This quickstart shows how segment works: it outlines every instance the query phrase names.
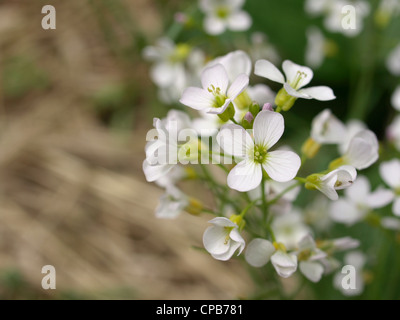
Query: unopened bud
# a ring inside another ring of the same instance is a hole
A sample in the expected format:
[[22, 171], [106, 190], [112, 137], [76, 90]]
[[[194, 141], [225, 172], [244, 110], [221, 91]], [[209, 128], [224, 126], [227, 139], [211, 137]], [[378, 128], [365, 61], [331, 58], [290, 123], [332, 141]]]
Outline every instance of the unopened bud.
[[265, 103], [262, 109], [262, 111], [274, 111], [273, 108], [272, 104], [270, 103]]
[[245, 120], [250, 123], [252, 123], [252, 122], [254, 119], [254, 117], [251, 112], [247, 112], [244, 117], [244, 121]]

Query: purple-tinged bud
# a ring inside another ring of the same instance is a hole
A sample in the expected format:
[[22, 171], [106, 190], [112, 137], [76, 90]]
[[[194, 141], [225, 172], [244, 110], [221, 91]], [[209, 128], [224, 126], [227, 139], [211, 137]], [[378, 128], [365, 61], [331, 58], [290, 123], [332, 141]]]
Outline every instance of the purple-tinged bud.
[[245, 120], [249, 123], [251, 124], [254, 119], [254, 117], [251, 112], [247, 112], [244, 117], [244, 121]]
[[271, 103], [265, 103], [262, 109], [262, 111], [274, 111]]

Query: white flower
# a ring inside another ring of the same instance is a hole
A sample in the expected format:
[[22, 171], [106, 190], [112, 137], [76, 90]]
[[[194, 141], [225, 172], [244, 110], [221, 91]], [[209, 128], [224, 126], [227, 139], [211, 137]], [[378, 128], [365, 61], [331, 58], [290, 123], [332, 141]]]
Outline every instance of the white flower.
[[387, 129], [386, 135], [387, 135], [388, 140], [393, 142], [396, 148], [400, 151], [400, 115], [397, 115], [391, 124]]
[[342, 237], [344, 238], [339, 238], [331, 240], [331, 249], [332, 249], [336, 252], [343, 251], [356, 248], [360, 245], [360, 242], [356, 239], [354, 239], [350, 237]]
[[[313, 87], [302, 89], [305, 86], [310, 83], [313, 77], [313, 72], [310, 68], [298, 65], [289, 60], [285, 60], [282, 65], [285, 75], [285, 76], [270, 62], [266, 60], [258, 60], [255, 65], [255, 74], [268, 79], [272, 81], [280, 83], [284, 85], [285, 93], [294, 98], [315, 99], [322, 101], [332, 100], [336, 98], [331, 88], [324, 86]], [[280, 95], [278, 94], [276, 102], [279, 107], [279, 102], [277, 101]]]
[[395, 194], [395, 197], [393, 205], [393, 212], [396, 216], [400, 216], [400, 159], [394, 159], [387, 162], [383, 162], [380, 166], [380, 174], [382, 178], [387, 185], [392, 188]]
[[384, 207], [390, 203], [393, 199], [393, 193], [389, 190], [379, 188], [375, 191], [371, 193], [371, 187], [367, 178], [360, 175], [350, 188], [345, 190], [345, 197], [331, 204], [330, 211], [330, 215], [333, 220], [348, 225], [352, 225], [360, 221], [373, 209]]
[[346, 127], [344, 141], [343, 140], [341, 144], [339, 144], [339, 153], [342, 155], [346, 152], [349, 146], [351, 141], [354, 137], [357, 134], [362, 131], [367, 129], [367, 127], [364, 122], [363, 122], [359, 120], [350, 120], [350, 121], [346, 123]]
[[315, 141], [321, 144], [338, 144], [343, 142], [345, 138], [346, 127], [337, 117], [332, 114], [331, 110], [325, 109], [313, 119], [312, 123], [311, 138]]
[[240, 74], [230, 86], [228, 89], [229, 79], [225, 69], [221, 64], [217, 64], [207, 68], [203, 71], [201, 76], [202, 88], [190, 87], [185, 90], [180, 100], [181, 103], [196, 110], [203, 110], [209, 113], [218, 114], [222, 114], [239, 94], [245, 90], [249, 82], [249, 77], [245, 74]]
[[357, 176], [357, 172], [353, 167], [349, 166], [342, 166], [324, 175], [320, 174], [315, 174], [308, 177], [307, 178], [306, 188], [311, 189], [311, 190], [316, 189], [320, 191], [327, 196], [330, 200], [338, 200], [339, 197], [336, 190], [341, 190], [346, 188], [352, 185], [355, 180]]
[[343, 156], [343, 160], [345, 164], [352, 166], [359, 170], [366, 169], [378, 160], [379, 156], [378, 152], [379, 150], [379, 144], [376, 135], [372, 131], [368, 130], [363, 130], [354, 136], [351, 141], [347, 150]]
[[177, 140], [180, 131], [191, 127], [191, 121], [187, 114], [183, 112], [175, 110], [168, 111], [167, 118], [161, 120], [157, 118], [154, 118], [154, 126], [157, 132], [158, 139], [147, 142], [145, 149], [146, 153], [146, 158], [143, 163], [143, 170], [147, 181], [152, 182], [160, 179], [168, 173], [177, 163], [178, 142]]
[[227, 182], [229, 187], [242, 192], [249, 191], [260, 185], [262, 178], [262, 170], [264, 169], [272, 180], [280, 182], [286, 182], [292, 180], [296, 175], [301, 165], [301, 161], [298, 155], [290, 151], [277, 150], [275, 151], [269, 151], [278, 141], [281, 137], [284, 131], [284, 120], [281, 114], [269, 111], [261, 111], [254, 120], [254, 138], [240, 126], [232, 124], [224, 125], [217, 136], [217, 141], [226, 153], [242, 159], [231, 171], [228, 176]]
[[245, 241], [241, 236], [238, 230], [238, 225], [226, 218], [222, 217], [218, 217], [208, 221], [214, 225], [210, 227], [204, 232], [203, 238], [203, 243], [205, 248], [215, 259], [225, 261], [229, 260], [235, 252], [235, 251], [239, 250], [238, 256], [242, 252], [245, 246]]
[[386, 65], [388, 70], [395, 76], [400, 76], [400, 44], [398, 45], [397, 45], [389, 55], [386, 61]]
[[400, 111], [400, 86], [398, 86], [394, 92], [392, 96], [391, 102], [393, 106], [396, 110]]
[[301, 213], [298, 211], [294, 210], [291, 212], [287, 213], [276, 216], [271, 224], [271, 227], [274, 233], [277, 242], [284, 244], [286, 248], [290, 249], [294, 249], [300, 240], [306, 236], [310, 231], [309, 227], [304, 223]]
[[318, 68], [323, 64], [326, 54], [326, 40], [322, 32], [316, 27], [309, 27], [306, 32], [307, 40], [307, 44], [305, 56], [305, 60], [307, 64], [314, 68]]
[[317, 248], [316, 244], [313, 238], [308, 234], [299, 241], [298, 245], [298, 249], [296, 253], [299, 261], [299, 268], [302, 273], [306, 278], [315, 283], [319, 282], [324, 272], [324, 267], [319, 261], [326, 258], [327, 254], [321, 250]]
[[322, 14], [328, 11], [333, 0], [306, 0], [305, 5], [305, 11], [310, 15], [314, 16]]
[[274, 245], [270, 241], [258, 238], [251, 241], [246, 250], [245, 254], [245, 258], [247, 262], [251, 265], [255, 267], [261, 267], [267, 264], [270, 260], [274, 267], [277, 272], [281, 277], [286, 278], [290, 277], [297, 269], [297, 256], [292, 253], [288, 253], [284, 250], [280, 248], [276, 249]]
[[234, 31], [245, 31], [251, 27], [252, 20], [249, 14], [241, 9], [245, 1], [243, 0], [200, 0], [200, 8], [206, 15], [204, 22], [204, 28], [207, 33], [211, 35], [217, 35], [223, 33], [227, 29]]
[[161, 196], [159, 205], [156, 209], [156, 217], [163, 219], [174, 219], [189, 205], [189, 201], [186, 195], [182, 193], [179, 189], [169, 184], [166, 189], [166, 193]]
[[343, 280], [347, 273], [338, 272], [335, 276], [333, 281], [335, 286], [343, 295], [348, 296], [354, 296], [359, 295], [363, 292], [364, 288], [363, 269], [366, 262], [366, 256], [362, 252], [358, 251], [347, 253], [344, 259], [344, 264], [352, 266], [355, 268], [355, 288], [345, 288], [342, 284]]
[[240, 50], [235, 51], [231, 52], [226, 55], [216, 58], [207, 64], [206, 68], [207, 67], [215, 66], [217, 64], [221, 64], [225, 69], [227, 73], [229, 81], [232, 82], [240, 75], [243, 74], [250, 76], [252, 68], [252, 63], [250, 57], [245, 52]]
[[300, 186], [294, 187], [295, 186], [294, 185], [298, 183], [296, 180], [293, 180], [285, 182], [279, 182], [271, 180], [270, 180], [266, 182], [266, 187], [265, 187], [267, 199], [270, 200], [274, 199], [275, 197], [279, 195], [286, 190], [291, 187], [293, 187], [292, 189], [281, 196], [281, 199], [287, 200], [287, 201], [291, 202], [295, 201], [297, 197], [301, 190]]

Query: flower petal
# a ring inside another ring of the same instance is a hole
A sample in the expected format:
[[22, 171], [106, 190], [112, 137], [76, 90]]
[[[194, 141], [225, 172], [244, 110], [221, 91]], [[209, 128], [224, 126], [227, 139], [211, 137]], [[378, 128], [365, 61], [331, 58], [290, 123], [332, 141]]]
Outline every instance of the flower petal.
[[220, 88], [222, 94], [226, 94], [227, 89], [228, 87], [229, 81], [227, 73], [224, 67], [220, 64], [216, 64], [216, 65], [206, 68], [202, 73], [201, 78], [201, 82], [204, 89], [204, 90], [208, 90], [212, 85], [216, 88]]
[[142, 167], [144, 173], [147, 181], [149, 182], [153, 182], [166, 175], [174, 166], [174, 164], [170, 165], [168, 164], [154, 165], [150, 165], [150, 163], [146, 160], [144, 160]]
[[230, 30], [235, 31], [245, 31], [249, 29], [251, 27], [252, 23], [252, 19], [251, 17], [247, 12], [243, 11], [238, 11], [232, 14], [231, 14], [228, 20], [228, 26]]
[[203, 244], [205, 248], [209, 253], [214, 254], [221, 254], [225, 253], [229, 250], [230, 246], [230, 241], [225, 241], [229, 234], [230, 230], [223, 227], [216, 226], [212, 226], [207, 228], [203, 235]]
[[393, 94], [391, 101], [391, 102], [393, 106], [396, 110], [400, 111], [400, 87], [399, 85]]
[[363, 130], [353, 137], [351, 141], [348, 149], [345, 156], [347, 160], [348, 164], [354, 166], [356, 169], [361, 170], [367, 168], [377, 161], [379, 157], [378, 152], [379, 144], [376, 135], [372, 131], [368, 130]]
[[390, 190], [385, 189], [382, 187], [380, 187], [366, 198], [366, 203], [369, 207], [374, 209], [377, 208], [381, 208], [387, 205], [393, 201], [394, 197], [394, 193]]
[[200, 88], [192, 87], [188, 87], [190, 88], [185, 89], [179, 102], [191, 108], [198, 110], [202, 110], [207, 109], [213, 106], [215, 100], [214, 96], [205, 90]]
[[245, 74], [240, 74], [235, 80], [229, 88], [227, 95], [231, 100], [233, 100], [241, 93], [246, 89], [249, 83], [249, 77]]
[[323, 267], [320, 263], [314, 262], [305, 261], [301, 261], [299, 265], [300, 270], [306, 278], [315, 283], [319, 282], [321, 278], [324, 271]]
[[267, 155], [267, 161], [263, 165], [263, 167], [271, 179], [280, 182], [286, 182], [291, 180], [295, 178], [300, 167], [301, 163], [300, 157], [295, 153], [290, 151], [276, 150], [278, 151], [269, 152]]
[[380, 168], [380, 174], [385, 183], [389, 186], [394, 189], [400, 188], [400, 160], [398, 159], [393, 159], [393, 160], [381, 163]]
[[312, 99], [312, 97], [306, 94], [301, 92], [302, 91], [298, 91], [292, 87], [289, 83], [285, 83], [284, 86], [284, 88], [289, 95], [297, 98], [310, 99], [308, 100]]
[[218, 35], [223, 33], [226, 29], [227, 25], [226, 26], [226, 21], [221, 19], [217, 17], [212, 14], [205, 16], [205, 18], [203, 24], [203, 26], [207, 34], [214, 35]]
[[254, 189], [260, 185], [262, 178], [262, 170], [261, 165], [253, 162], [249, 160], [244, 160], [237, 164], [230, 172], [227, 178], [227, 183], [230, 188], [242, 192], [246, 192]]
[[270, 241], [260, 238], [256, 238], [249, 243], [246, 250], [245, 255], [246, 260], [251, 266], [256, 267], [262, 267], [268, 263], [272, 255], [276, 249]]
[[284, 120], [283, 116], [279, 113], [271, 111], [261, 111], [255, 118], [253, 127], [254, 129], [254, 140], [256, 145], [265, 147], [268, 150], [277, 143], [282, 136], [284, 131]]
[[230, 259], [237, 249], [238, 249], [242, 247], [241, 243], [235, 242], [233, 243], [231, 243], [227, 251], [223, 253], [219, 254], [212, 254], [212, 257], [215, 259], [222, 261], [226, 261]]
[[297, 256], [293, 254], [288, 254], [278, 250], [273, 255], [272, 254], [271, 261], [274, 267], [277, 272], [281, 277], [286, 278], [290, 277], [297, 269]]
[[345, 194], [347, 198], [351, 200], [354, 203], [360, 203], [360, 204], [364, 203], [369, 196], [371, 189], [370, 183], [368, 179], [364, 176], [359, 176], [357, 180], [354, 182], [352, 186], [345, 190]]
[[255, 101], [261, 105], [266, 104], [264, 103], [269, 103], [273, 104], [275, 99], [276, 94], [272, 91], [270, 87], [264, 84], [258, 84], [247, 88], [247, 92], [252, 100]]
[[237, 227], [237, 225], [233, 222], [227, 218], [223, 217], [217, 217], [213, 219], [208, 221], [208, 223], [211, 223], [215, 225], [215, 226], [224, 227]]
[[358, 209], [356, 204], [344, 199], [339, 199], [331, 204], [329, 212], [331, 217], [333, 221], [347, 225], [352, 225], [361, 220], [367, 212], [363, 210]]
[[246, 153], [248, 149], [253, 147], [254, 145], [253, 141], [249, 133], [240, 126], [235, 124], [225, 124], [221, 129], [216, 138], [219, 145], [223, 150], [226, 154], [232, 155], [236, 157], [245, 157]]
[[285, 60], [282, 65], [283, 70], [286, 76], [286, 82], [290, 84], [297, 78], [298, 74], [298, 73], [302, 73], [306, 76], [301, 80], [300, 86], [295, 89], [299, 89], [309, 84], [313, 77], [313, 72], [310, 68], [296, 64], [289, 60]]
[[344, 142], [346, 137], [346, 127], [329, 109], [325, 109], [314, 118], [312, 122], [312, 128], [311, 135], [312, 139], [322, 144], [336, 144]]
[[272, 81], [277, 82], [282, 84], [285, 83], [284, 75], [279, 71], [279, 69], [270, 62], [266, 60], [258, 60], [255, 64], [255, 69], [254, 73], [259, 76], [262, 77], [266, 78]]
[[321, 101], [328, 101], [336, 99], [336, 97], [332, 89], [326, 86], [315, 86], [317, 87], [313, 87], [302, 89], [298, 92], [305, 94], [313, 98], [314, 99]]
[[399, 218], [400, 216], [400, 197], [397, 197], [394, 202], [393, 205], [393, 211], [394, 215], [398, 216]]

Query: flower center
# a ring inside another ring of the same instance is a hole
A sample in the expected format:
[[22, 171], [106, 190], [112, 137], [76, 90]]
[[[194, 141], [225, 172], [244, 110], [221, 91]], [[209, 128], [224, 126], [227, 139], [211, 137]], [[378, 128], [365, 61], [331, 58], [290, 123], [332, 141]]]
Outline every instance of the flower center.
[[251, 156], [255, 162], [262, 164], [265, 163], [265, 162], [267, 158], [267, 150], [265, 146], [261, 146], [257, 145], [254, 148], [253, 153], [252, 151]]
[[224, 19], [228, 17], [229, 13], [230, 12], [228, 7], [224, 6], [219, 6], [216, 10], [216, 14], [218, 18]]
[[221, 92], [221, 90], [218, 86], [216, 89], [214, 85], [210, 85], [207, 90], [212, 94], [214, 95], [215, 99], [215, 101], [213, 107], [215, 108], [219, 108], [223, 106], [224, 105], [227, 98], [227, 96]]
[[185, 60], [189, 54], [191, 50], [191, 48], [188, 44], [180, 43], [182, 44], [177, 44], [174, 51], [169, 57], [170, 62], [175, 63], [181, 62]]
[[296, 75], [291, 84], [291, 87], [297, 90], [300, 88], [303, 81], [307, 76], [307, 74], [303, 72], [299, 71], [298, 71]]
[[230, 232], [235, 228], [231, 227], [224, 227], [225, 230], [227, 234], [224, 240], [224, 245], [228, 245], [228, 244], [230, 240]]

